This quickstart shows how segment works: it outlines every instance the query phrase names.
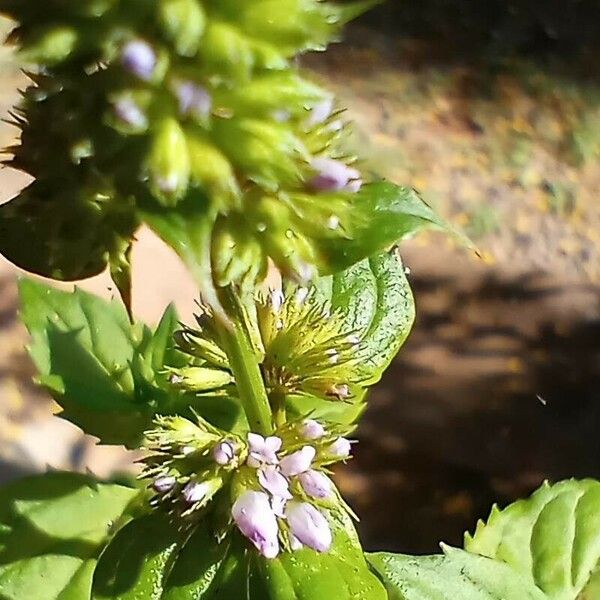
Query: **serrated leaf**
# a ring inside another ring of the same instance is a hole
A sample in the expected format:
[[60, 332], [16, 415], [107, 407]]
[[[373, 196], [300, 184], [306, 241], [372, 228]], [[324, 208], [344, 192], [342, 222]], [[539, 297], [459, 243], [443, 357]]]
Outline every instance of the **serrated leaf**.
[[528, 499], [518, 501], [501, 511], [494, 507], [487, 523], [479, 522], [473, 536], [465, 535], [465, 546], [467, 550], [504, 561], [522, 574], [527, 576], [552, 599], [569, 600], [596, 597], [590, 594], [591, 589], [598, 589], [598, 570], [600, 566], [600, 482], [593, 480], [569, 480], [552, 485], [545, 484]]
[[525, 577], [504, 563], [456, 549], [444, 547], [445, 555], [423, 556], [412, 556], [378, 553], [366, 555], [370, 564], [386, 585], [389, 600], [548, 600], [543, 592]]
[[380, 181], [363, 186], [355, 196], [351, 206], [349, 228], [349, 237], [327, 236], [315, 241], [315, 250], [319, 256], [319, 270], [321, 274], [333, 273], [343, 270], [367, 257], [377, 254], [401, 240], [427, 228], [450, 230], [449, 226], [423, 201], [413, 189], [399, 186], [386, 181]]
[[414, 300], [399, 252], [394, 251], [374, 256], [333, 277], [332, 281], [331, 298], [332, 309], [341, 311], [344, 316], [347, 331], [353, 332], [362, 342], [358, 368], [366, 386], [377, 382], [409, 335], [415, 318]]
[[173, 307], [168, 307], [155, 333], [142, 324], [130, 324], [125, 308], [117, 301], [108, 302], [78, 289], [72, 293], [58, 290], [25, 278], [20, 283], [23, 320], [31, 335], [30, 354], [38, 370], [38, 382], [46, 387], [63, 409], [60, 416], [74, 423], [106, 444], [122, 444], [134, 448], [138, 447], [145, 430], [149, 429], [155, 414], [180, 414], [192, 417], [192, 409], [215, 425], [229, 429], [241, 419], [241, 410], [237, 399], [219, 396], [187, 394], [169, 384], [166, 367], [183, 367], [189, 358], [175, 350], [172, 335], [177, 325], [177, 317]]
[[128, 509], [139, 494], [139, 490], [118, 485], [98, 482], [88, 476], [66, 473], [50, 473], [21, 480], [0, 490], [0, 599], [8, 600], [84, 600], [89, 597], [94, 569], [100, 552], [120, 523], [128, 518]]
[[122, 304], [116, 301], [108, 302], [80, 290], [70, 293], [54, 289], [32, 280], [24, 279], [19, 282], [23, 320], [31, 335], [30, 354], [40, 374], [39, 381], [46, 386], [63, 409], [61, 416], [81, 427], [85, 431], [100, 438], [102, 442], [135, 446], [152, 420], [152, 408], [136, 402], [133, 377], [130, 366], [134, 356], [136, 343], [128, 316]]

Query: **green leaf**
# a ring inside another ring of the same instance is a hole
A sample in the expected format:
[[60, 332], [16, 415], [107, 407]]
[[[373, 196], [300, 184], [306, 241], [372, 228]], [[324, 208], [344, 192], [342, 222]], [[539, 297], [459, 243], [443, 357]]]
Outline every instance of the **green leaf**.
[[[407, 338], [414, 322], [415, 308], [413, 297], [399, 253], [394, 250], [364, 260], [340, 273], [320, 279], [317, 283], [320, 298], [330, 301], [332, 310], [337, 310], [344, 320], [342, 330], [356, 336], [360, 342], [356, 365], [353, 369], [361, 386], [365, 389], [378, 381]], [[351, 403], [326, 401], [316, 398], [290, 396], [287, 404], [294, 414], [303, 415], [310, 413], [316, 418], [344, 424], [355, 423], [365, 409], [365, 393]]]
[[494, 507], [487, 523], [479, 522], [473, 536], [465, 535], [465, 546], [467, 550], [504, 561], [519, 572], [528, 577], [552, 599], [569, 600], [595, 598], [599, 585], [598, 574], [600, 567], [600, 482], [592, 480], [568, 480], [553, 485], [545, 484], [528, 499], [518, 501], [501, 511]]
[[414, 322], [415, 316], [414, 300], [401, 258], [397, 251], [391, 251], [365, 260], [332, 278], [331, 301], [333, 310], [340, 310], [344, 316], [347, 330], [353, 332], [362, 341], [362, 346], [358, 368], [365, 385], [371, 385], [377, 382], [407, 338]]
[[368, 567], [353, 526], [347, 515], [336, 515], [332, 524], [334, 535], [334, 544], [329, 552], [320, 554], [308, 549], [283, 554], [276, 560], [259, 559], [257, 566], [263, 590], [263, 595], [252, 596], [252, 600], [320, 600], [326, 598], [345, 600], [359, 598], [363, 600], [384, 600], [388, 597], [384, 588]]
[[101, 556], [93, 580], [92, 600], [157, 600], [162, 597], [162, 587], [171, 569], [184, 538], [184, 534], [180, 533], [165, 514], [155, 513], [134, 520], [118, 532]]
[[44, 475], [23, 479], [0, 490], [0, 599], [8, 600], [84, 600], [90, 596], [92, 578], [98, 555], [120, 523], [128, 518], [128, 510], [140, 491], [124, 486], [98, 482], [88, 476], [66, 473], [49, 473]]
[[111, 261], [116, 262], [123, 259], [137, 225], [133, 210], [129, 204], [109, 201], [103, 204], [87, 197], [84, 192], [78, 193], [64, 189], [60, 198], [54, 199], [38, 184], [32, 184], [16, 198], [0, 206], [0, 254], [19, 267], [30, 272], [47, 277], [67, 281], [87, 278], [101, 273]]
[[449, 230], [448, 226], [418, 195], [415, 190], [398, 186], [386, 181], [380, 181], [363, 186], [355, 196], [351, 206], [349, 227], [350, 236], [346, 238], [335, 236], [323, 237], [314, 241], [315, 249], [319, 256], [319, 270], [321, 274], [333, 273], [343, 270], [367, 257], [372, 256], [388, 248], [402, 239], [406, 238], [426, 228]]
[[79, 426], [89, 434], [99, 437], [103, 443], [137, 445], [143, 432], [150, 424], [153, 412], [150, 406], [136, 402], [134, 381], [130, 366], [135, 353], [136, 343], [134, 332], [123, 305], [117, 301], [107, 302], [91, 294], [78, 290], [72, 293], [57, 290], [32, 280], [24, 279], [20, 282], [22, 317], [31, 335], [30, 354], [39, 372], [38, 382], [48, 389], [63, 409], [61, 416]]
[[444, 547], [444, 555], [424, 556], [419, 557], [384, 553], [368, 554], [368, 561], [386, 585], [389, 600], [548, 600], [543, 592], [525, 577], [501, 561], [494, 560], [449, 547]]
[[334, 517], [334, 546], [330, 552], [322, 554], [306, 549], [293, 553], [283, 553], [275, 560], [264, 559], [234, 530], [220, 545], [209, 532], [205, 523], [201, 523], [189, 538], [177, 531], [174, 525], [161, 515], [152, 515], [132, 522], [120, 531], [102, 556], [94, 580], [93, 600], [230, 600], [240, 598], [251, 600], [320, 600], [324, 598], [376, 600], [384, 600], [386, 596], [383, 586], [369, 570], [352, 526], [345, 518]]

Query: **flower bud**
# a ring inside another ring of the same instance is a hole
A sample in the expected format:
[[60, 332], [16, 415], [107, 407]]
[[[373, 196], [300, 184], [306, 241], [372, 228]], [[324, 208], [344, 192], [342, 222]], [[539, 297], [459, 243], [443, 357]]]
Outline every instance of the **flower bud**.
[[221, 370], [204, 367], [185, 367], [185, 368], [174, 370], [171, 379], [172, 383], [190, 391], [199, 392], [203, 392], [217, 389], [227, 385], [233, 382], [233, 377], [229, 372]]
[[152, 485], [153, 489], [158, 493], [163, 494], [168, 492], [172, 490], [175, 485], [177, 481], [175, 477], [171, 476], [161, 476], [154, 481]]
[[198, 49], [205, 25], [206, 17], [201, 3], [196, 0], [160, 0], [159, 8], [160, 12], [160, 22], [166, 34], [173, 42], [178, 53], [184, 56], [193, 56]]
[[289, 502], [286, 507], [285, 514], [292, 534], [301, 543], [309, 547], [318, 552], [325, 552], [330, 549], [332, 542], [332, 533], [328, 522], [324, 515], [315, 507], [309, 503]]
[[318, 499], [323, 499], [330, 498], [333, 494], [333, 486], [331, 480], [322, 472], [314, 470], [309, 470], [299, 475], [298, 478], [302, 487], [307, 494], [312, 497]]
[[190, 481], [185, 487], [182, 492], [182, 496], [185, 502], [189, 504], [204, 504], [209, 501], [220, 488], [222, 484], [222, 480], [219, 477], [205, 481], [199, 482]]
[[235, 456], [235, 450], [233, 444], [227, 441], [223, 441], [213, 448], [212, 456], [216, 463], [222, 466], [230, 464], [233, 460]]
[[276, 436], [272, 436], [265, 438], [258, 434], [250, 432], [248, 436], [249, 449], [250, 453], [247, 462], [249, 466], [257, 468], [264, 464], [278, 464], [279, 460], [276, 454], [280, 449], [282, 444], [282, 439]]
[[120, 122], [127, 126], [138, 130], [142, 130], [146, 128], [148, 124], [147, 116], [132, 98], [122, 98], [115, 103], [113, 109], [115, 115]]
[[339, 436], [327, 449], [328, 453], [335, 457], [342, 458], [346, 458], [350, 456], [351, 450], [351, 443], [345, 438]]
[[184, 195], [187, 190], [190, 174], [190, 162], [185, 135], [178, 122], [172, 118], [166, 118], [158, 125], [154, 136], [149, 163], [149, 169], [154, 192], [158, 199], [166, 206], [173, 206]]
[[316, 191], [344, 191], [357, 192], [360, 188], [362, 184], [360, 177], [360, 173], [355, 169], [348, 167], [343, 161], [327, 158], [317, 158], [312, 160], [311, 167], [317, 172], [310, 182], [310, 187]]
[[179, 111], [182, 116], [193, 116], [201, 119], [205, 119], [209, 116], [212, 106], [212, 99], [206, 88], [191, 81], [181, 81], [176, 84], [175, 89], [175, 93], [179, 103]]
[[314, 440], [319, 439], [325, 435], [326, 431], [324, 427], [318, 421], [311, 419], [307, 419], [302, 423], [301, 428], [301, 435], [306, 439], [310, 440]]
[[269, 503], [268, 495], [264, 492], [246, 491], [237, 499], [232, 508], [232, 516], [241, 533], [250, 540], [262, 555], [267, 558], [275, 558], [279, 552], [278, 527], [276, 516]]
[[316, 104], [310, 111], [306, 124], [310, 128], [315, 127], [325, 122], [331, 115], [333, 108], [333, 98], [328, 98]]
[[314, 447], [310, 446], [305, 446], [300, 450], [295, 452], [281, 459], [280, 463], [280, 467], [283, 474], [289, 477], [298, 475], [310, 469], [311, 464], [315, 457], [316, 451]]
[[272, 495], [284, 499], [291, 499], [292, 495], [289, 491], [289, 485], [287, 479], [279, 471], [276, 466], [270, 465], [262, 466], [258, 471], [258, 480], [261, 486]]
[[151, 80], [154, 74], [158, 62], [156, 53], [152, 47], [146, 42], [142, 40], [132, 40], [125, 45], [121, 51], [121, 63], [126, 70], [140, 79], [147, 81]]

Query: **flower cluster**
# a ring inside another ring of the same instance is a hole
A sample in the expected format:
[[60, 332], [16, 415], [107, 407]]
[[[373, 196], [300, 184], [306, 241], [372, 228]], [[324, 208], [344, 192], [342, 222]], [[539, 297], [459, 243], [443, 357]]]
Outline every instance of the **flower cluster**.
[[266, 437], [250, 432], [244, 438], [217, 430], [200, 418], [196, 424], [180, 417], [162, 417], [157, 422], [157, 428], [147, 433], [147, 446], [152, 452], [145, 460], [144, 478], [150, 479], [155, 496], [152, 502], [156, 507], [164, 507], [182, 526], [210, 514], [210, 502], [219, 493], [219, 504], [229, 503], [230, 511], [223, 531], [216, 533], [221, 538], [233, 523], [265, 558], [274, 558], [283, 550], [294, 551], [306, 546], [318, 552], [326, 552], [331, 548], [333, 537], [327, 511], [346, 508], [328, 474], [327, 466], [350, 457], [351, 446], [338, 427], [327, 428], [317, 421], [309, 419], [287, 424], [271, 436]]
[[[362, 339], [346, 326], [339, 312], [332, 311], [328, 302], [321, 296], [316, 288], [290, 286], [284, 294], [280, 289], [257, 297], [251, 325], [255, 331], [254, 340], [262, 357], [260, 362], [266, 388], [269, 393], [285, 396], [292, 394], [315, 397], [328, 401], [354, 402], [361, 399], [364, 394], [365, 385], [360, 376], [358, 367], [363, 353]], [[192, 385], [191, 369], [182, 369], [176, 372], [176, 381], [188, 389], [203, 392], [213, 382], [218, 380], [229, 381], [229, 366], [218, 336], [214, 330], [210, 310], [204, 306], [202, 313], [196, 317], [199, 329], [185, 328], [176, 335], [180, 350], [195, 357], [203, 366], [193, 370], [204, 375]]]
[[[126, 0], [87, 0], [75, 3], [52, 0], [41, 11], [28, 2], [5, 0], [3, 10], [19, 23], [9, 38], [20, 45], [24, 59], [41, 64], [43, 72], [31, 74], [33, 84], [24, 92], [22, 104], [13, 112], [14, 123], [22, 130], [22, 144], [12, 148], [8, 163], [31, 174], [38, 180], [26, 193], [31, 203], [67, 195], [102, 214], [117, 202], [135, 213], [136, 201], [171, 208], [184, 201], [205, 206], [207, 218], [213, 221], [212, 249], [214, 278], [218, 285], [263, 275], [269, 256], [288, 274], [305, 281], [315, 275], [319, 256], [310, 240], [314, 238], [351, 235], [350, 206], [363, 181], [344, 145], [345, 126], [330, 94], [302, 75], [289, 59], [297, 53], [325, 47], [345, 22], [366, 8], [366, 4], [340, 5], [319, 0], [236, 1], [172, 0], [142, 3]], [[66, 259], [39, 271], [68, 279], [83, 273], [67, 273], [62, 264]], [[22, 211], [34, 222], [36, 212], [27, 204], [14, 207]], [[121, 229], [125, 239], [132, 239], [131, 217]], [[11, 257], [17, 252], [0, 244], [0, 250]]]

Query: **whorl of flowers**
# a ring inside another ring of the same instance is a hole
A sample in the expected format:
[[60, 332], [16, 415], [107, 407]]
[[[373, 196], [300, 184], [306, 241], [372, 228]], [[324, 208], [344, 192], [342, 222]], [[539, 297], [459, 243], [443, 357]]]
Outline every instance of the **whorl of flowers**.
[[328, 465], [350, 458], [351, 446], [340, 427], [326, 427], [315, 420], [307, 419], [288, 423], [269, 437], [250, 432], [243, 437], [216, 429], [199, 417], [195, 423], [181, 417], [159, 417], [155, 429], [146, 433], [146, 445], [150, 453], [146, 460], [143, 475], [154, 493], [153, 506], [168, 512], [178, 526], [184, 527], [205, 518], [211, 524], [219, 540], [234, 526], [267, 558], [274, 558], [282, 551], [294, 551], [306, 546], [318, 552], [330, 550], [333, 538], [328, 511], [347, 509], [329, 476]]
[[[290, 59], [302, 51], [323, 49], [344, 23], [371, 4], [340, 5], [318, 0], [161, 0], [152, 3], [129, 0], [50, 0], [44, 3], [1, 0], [0, 9], [19, 23], [9, 38], [20, 46], [22, 58], [41, 67], [30, 74], [33, 84], [23, 92], [23, 100], [12, 115], [22, 132], [22, 143], [10, 149], [13, 156], [6, 162], [38, 179], [24, 192], [26, 201], [12, 205], [15, 221], [26, 212], [34, 222], [40, 209], [79, 214], [107, 232], [88, 243], [107, 246], [95, 249], [100, 263], [103, 255], [119, 256], [138, 224], [136, 204], [156, 203], [168, 209], [182, 202], [202, 204], [213, 225], [213, 276], [218, 286], [263, 275], [270, 256], [285, 273], [306, 281], [313, 276], [319, 258], [310, 242], [313, 237], [350, 236], [348, 214], [353, 196], [361, 187], [362, 180], [343, 144], [346, 128], [330, 94], [302, 75]], [[98, 266], [69, 270], [67, 257], [57, 256], [49, 273], [63, 279], [87, 275]], [[72, 221], [64, 213], [65, 229]]]
[[[261, 369], [268, 394], [284, 396], [294, 394], [317, 397], [324, 400], [350, 402], [361, 398], [365, 387], [358, 368], [363, 352], [361, 339], [344, 325], [339, 314], [332, 312], [327, 302], [321, 299], [317, 289], [292, 286], [284, 294], [281, 290], [273, 291], [266, 295], [259, 295], [253, 310], [255, 316], [249, 321], [254, 333], [254, 340], [261, 353]], [[209, 309], [203, 306], [203, 311], [196, 317], [198, 328], [185, 327], [177, 336], [180, 350], [195, 357], [199, 366], [173, 370], [172, 382], [192, 391], [201, 392], [218, 387], [217, 382], [227, 385], [231, 382], [230, 369]]]

